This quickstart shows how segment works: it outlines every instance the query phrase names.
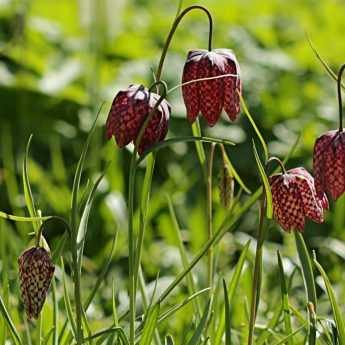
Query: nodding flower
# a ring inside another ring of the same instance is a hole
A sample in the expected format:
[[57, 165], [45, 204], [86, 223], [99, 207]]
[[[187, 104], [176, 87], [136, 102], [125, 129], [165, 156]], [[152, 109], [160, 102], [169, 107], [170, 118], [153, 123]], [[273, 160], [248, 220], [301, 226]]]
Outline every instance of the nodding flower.
[[[119, 91], [113, 101], [106, 123], [106, 135], [109, 140], [114, 135], [117, 145], [121, 148], [125, 146], [131, 142], [135, 143], [141, 128], [150, 112], [151, 112], [161, 96], [150, 91], [142, 85], [130, 85], [127, 89]], [[167, 101], [163, 100], [160, 104], [148, 123], [143, 133], [138, 149], [140, 155], [148, 148], [154, 144], [164, 139], [168, 130], [168, 124], [171, 108]]]
[[[235, 55], [230, 49], [215, 49], [211, 51], [203, 50], [198, 50], [193, 50], [188, 53], [187, 60], [184, 67], [182, 82], [183, 83], [182, 90], [184, 101], [187, 111], [187, 117], [190, 123], [194, 123], [200, 111], [206, 120], [209, 126], [214, 126], [219, 118], [223, 107], [231, 121], [235, 121], [240, 111], [240, 99], [239, 94], [241, 90], [240, 68]], [[205, 78], [212, 78], [210, 79], [193, 82], [191, 81]], [[222, 77], [224, 74], [229, 76]]]
[[23, 254], [18, 258], [21, 292], [27, 316], [29, 320], [38, 318], [44, 304], [49, 287], [54, 273], [55, 267], [47, 251], [41, 247], [32, 247], [23, 252]]
[[322, 223], [324, 220], [324, 209], [328, 209], [328, 201], [326, 195], [318, 195], [315, 188], [314, 179], [308, 171], [301, 167], [295, 168], [282, 173], [272, 175], [269, 180], [271, 188], [273, 205], [274, 216], [276, 220], [285, 231], [290, 232], [293, 230], [303, 232], [305, 224], [305, 216], [317, 223]]

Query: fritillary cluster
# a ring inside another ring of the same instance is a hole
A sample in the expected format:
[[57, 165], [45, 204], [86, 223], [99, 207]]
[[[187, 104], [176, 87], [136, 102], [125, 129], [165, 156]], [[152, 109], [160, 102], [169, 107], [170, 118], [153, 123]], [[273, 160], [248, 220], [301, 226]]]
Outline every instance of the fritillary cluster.
[[[338, 90], [340, 123], [339, 130], [329, 131], [318, 138], [314, 147], [313, 167], [315, 179], [305, 168], [300, 167], [285, 171], [272, 175], [269, 179], [272, 195], [274, 218], [286, 232], [304, 230], [306, 217], [317, 223], [324, 222], [324, 211], [329, 208], [326, 194], [336, 201], [345, 191], [345, 135], [342, 124], [341, 89], [341, 78], [345, 65], [340, 70], [338, 76]], [[166, 49], [162, 54], [163, 61], [172, 36], [180, 20], [191, 9], [196, 8], [203, 9], [209, 15], [210, 23], [209, 50], [197, 49], [189, 52], [183, 70], [181, 88], [188, 121], [192, 125], [200, 114], [204, 118], [208, 126], [214, 126], [218, 122], [223, 109], [231, 121], [235, 121], [239, 115], [242, 89], [239, 64], [233, 51], [228, 49], [211, 49], [212, 21], [208, 11], [200, 6], [192, 6], [184, 11], [175, 21], [167, 40]], [[112, 103], [106, 123], [106, 139], [114, 137], [118, 146], [122, 148], [131, 143], [135, 146], [135, 153], [142, 155], [154, 145], [164, 140], [167, 134], [172, 108], [166, 99], [167, 91], [165, 84], [160, 78], [160, 68], [154, 83], [148, 88], [142, 85], [133, 84], [117, 93]], [[37, 319], [43, 306], [54, 272], [54, 266], [48, 252], [43, 248], [36, 246], [25, 251], [18, 259], [22, 294], [28, 319]], [[233, 200], [234, 180], [225, 161], [220, 175], [220, 198], [223, 205], [228, 208]]]

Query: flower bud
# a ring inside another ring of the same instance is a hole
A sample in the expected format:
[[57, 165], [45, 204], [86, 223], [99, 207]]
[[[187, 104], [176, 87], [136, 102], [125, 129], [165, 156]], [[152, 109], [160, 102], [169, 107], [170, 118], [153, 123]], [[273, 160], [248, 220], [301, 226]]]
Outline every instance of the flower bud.
[[27, 316], [29, 320], [33, 318], [37, 319], [45, 302], [46, 296], [48, 290], [54, 273], [55, 267], [47, 251], [41, 247], [33, 247], [28, 249], [18, 258], [21, 292]]
[[219, 185], [220, 199], [221, 203], [224, 208], [229, 208], [231, 205], [233, 199], [234, 189], [234, 181], [233, 177], [230, 172], [228, 166], [226, 162], [222, 162], [222, 167], [220, 171], [219, 181]]

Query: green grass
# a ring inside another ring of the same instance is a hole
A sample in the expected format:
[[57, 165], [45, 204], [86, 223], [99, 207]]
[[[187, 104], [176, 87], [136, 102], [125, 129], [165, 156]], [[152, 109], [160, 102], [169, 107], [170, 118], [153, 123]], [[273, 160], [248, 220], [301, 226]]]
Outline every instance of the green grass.
[[[323, 132], [337, 127], [334, 73], [343, 62], [344, 4], [330, 0], [323, 1], [316, 7], [306, 0], [285, 2], [269, 1], [201, 1], [214, 16], [213, 46], [233, 48], [239, 59], [243, 73], [242, 113], [238, 122], [230, 124], [223, 118], [210, 130], [202, 119], [191, 126], [186, 121], [180, 91], [182, 68], [187, 51], [195, 47], [206, 48], [208, 41], [208, 23], [202, 12], [191, 13], [183, 20], [171, 42], [163, 70], [159, 72], [168, 85], [168, 99], [173, 108], [167, 139], [138, 157], [130, 150], [116, 148], [113, 141], [104, 142], [104, 123], [114, 94], [125, 85], [138, 81], [148, 86], [153, 82], [163, 44], [174, 18], [194, 1], [97, 1], [88, 7], [85, 2], [61, 0], [58, 5], [36, 0], [21, 2], [9, 0], [0, 4], [0, 183], [0, 345], [70, 345], [74, 344], [107, 345], [227, 345], [248, 344], [248, 334], [252, 334], [253, 344], [322, 345], [345, 345], [344, 311], [345, 277], [344, 197], [332, 203], [324, 224], [307, 223], [304, 235], [284, 233], [272, 218], [272, 204], [266, 164], [271, 156], [279, 156], [289, 168], [302, 165], [311, 170], [314, 139]], [[37, 242], [49, 249], [57, 269], [39, 321], [27, 322], [20, 293], [17, 259], [23, 251]], [[235, 182], [235, 195], [229, 209], [221, 206], [217, 178], [224, 160]], [[256, 235], [260, 219], [260, 200], [264, 195], [267, 201], [261, 220], [265, 230]]]

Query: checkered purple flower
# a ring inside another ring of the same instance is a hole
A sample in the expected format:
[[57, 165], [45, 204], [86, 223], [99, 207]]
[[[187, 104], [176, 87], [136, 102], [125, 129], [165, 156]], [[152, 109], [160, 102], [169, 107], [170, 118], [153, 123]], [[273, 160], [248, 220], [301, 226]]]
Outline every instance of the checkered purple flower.
[[317, 223], [322, 223], [324, 220], [324, 209], [328, 209], [328, 201], [326, 195], [318, 196], [316, 191], [313, 177], [304, 168], [300, 167], [289, 170], [284, 173], [275, 174], [270, 177], [270, 182], [272, 195], [274, 216], [277, 221], [285, 231], [290, 232], [293, 230], [303, 232], [305, 224], [305, 216]]

